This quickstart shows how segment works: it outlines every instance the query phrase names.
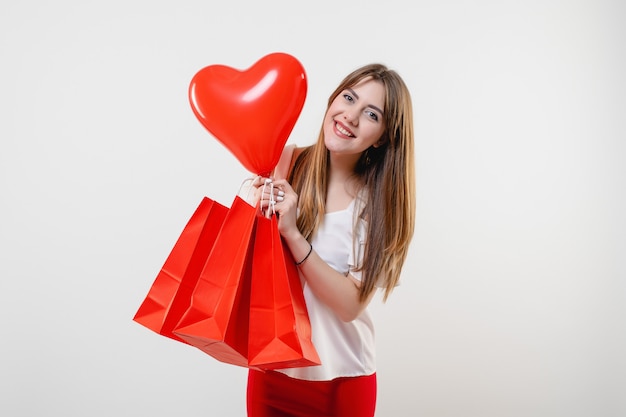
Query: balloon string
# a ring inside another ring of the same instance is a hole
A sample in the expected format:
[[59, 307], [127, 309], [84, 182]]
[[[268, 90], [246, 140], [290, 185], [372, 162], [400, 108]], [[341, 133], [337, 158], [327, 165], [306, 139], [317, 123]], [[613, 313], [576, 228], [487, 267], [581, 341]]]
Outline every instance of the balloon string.
[[269, 183], [270, 193], [267, 210], [266, 210], [265, 215], [268, 219], [269, 218], [271, 214], [275, 214], [275, 206], [276, 200], [275, 202], [273, 190], [274, 190], [274, 185], [271, 179], [267, 178], [264, 183], [263, 186], [261, 196], [264, 196], [266, 188]]
[[[270, 204], [272, 212], [272, 214], [276, 215], [275, 207], [276, 201], [274, 197], [274, 186], [273, 182], [271, 182], [270, 193]], [[270, 216], [271, 215], [266, 216], [269, 218]]]

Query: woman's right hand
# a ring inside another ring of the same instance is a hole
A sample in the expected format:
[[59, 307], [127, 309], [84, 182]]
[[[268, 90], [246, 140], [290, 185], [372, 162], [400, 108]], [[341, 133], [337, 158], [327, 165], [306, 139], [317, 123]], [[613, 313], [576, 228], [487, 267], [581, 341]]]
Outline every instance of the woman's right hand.
[[274, 210], [278, 215], [278, 229], [280, 233], [287, 241], [301, 237], [301, 233], [297, 227], [297, 218], [298, 196], [286, 179], [282, 179], [273, 181], [274, 188], [278, 190], [276, 203], [274, 205]]
[[271, 215], [278, 215], [278, 230], [285, 239], [296, 238], [300, 233], [297, 227], [296, 219], [298, 199], [298, 196], [288, 182], [284, 179], [276, 180], [260, 177], [254, 183], [255, 189], [255, 204], [258, 204], [262, 211]]

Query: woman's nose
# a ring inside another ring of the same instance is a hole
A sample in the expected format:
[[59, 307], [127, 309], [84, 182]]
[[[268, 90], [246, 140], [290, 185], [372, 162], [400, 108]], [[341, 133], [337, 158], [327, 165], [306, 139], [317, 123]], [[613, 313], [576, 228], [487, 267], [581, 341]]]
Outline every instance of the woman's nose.
[[345, 111], [343, 114], [343, 118], [348, 122], [354, 125], [356, 125], [358, 122], [358, 116], [357, 118], [354, 114], [354, 112]]

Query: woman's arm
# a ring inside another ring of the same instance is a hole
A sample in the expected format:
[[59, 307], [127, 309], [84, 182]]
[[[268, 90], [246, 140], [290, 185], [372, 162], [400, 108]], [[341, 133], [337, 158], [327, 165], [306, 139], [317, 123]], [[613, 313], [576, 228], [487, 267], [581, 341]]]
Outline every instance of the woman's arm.
[[[314, 247], [309, 256], [298, 266], [308, 285], [316, 296], [334, 311], [340, 319], [347, 322], [356, 319], [363, 311], [372, 299], [374, 290], [364, 302], [359, 300], [359, 290], [360, 282], [349, 274], [343, 275], [328, 265], [316, 252]], [[300, 233], [284, 238], [297, 263], [305, 258], [309, 252], [311, 245]]]
[[[307, 258], [298, 266], [308, 285], [316, 296], [334, 311], [339, 318], [344, 321], [352, 321], [360, 315], [372, 299], [374, 292], [364, 301], [359, 301], [359, 288], [360, 282], [350, 275], [344, 275], [338, 272], [330, 266], [317, 254], [315, 250], [299, 231], [296, 222], [296, 214], [298, 197], [286, 180], [274, 180], [274, 186], [276, 203], [275, 209], [278, 214], [278, 228], [297, 263]], [[260, 203], [263, 208], [267, 203], [268, 197], [267, 192]]]

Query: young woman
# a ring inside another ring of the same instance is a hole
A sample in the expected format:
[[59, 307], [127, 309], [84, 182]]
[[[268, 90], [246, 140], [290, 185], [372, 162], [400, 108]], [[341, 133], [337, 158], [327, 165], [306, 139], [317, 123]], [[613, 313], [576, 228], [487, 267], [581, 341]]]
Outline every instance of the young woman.
[[[397, 284], [414, 230], [415, 196], [413, 121], [411, 97], [405, 84], [397, 73], [380, 64], [370, 64], [356, 70], [344, 79], [330, 97], [318, 141], [311, 147], [296, 149], [287, 179], [273, 179], [274, 208], [278, 216], [278, 228], [298, 265], [311, 324], [313, 341], [321, 360], [321, 365], [264, 372], [249, 370], [247, 394], [248, 417], [286, 416], [313, 416], [370, 417], [374, 415], [376, 402], [376, 381], [374, 329], [367, 307], [377, 289], [381, 290], [385, 301]], [[262, 188], [263, 178], [255, 183], [262, 209], [270, 204], [270, 187]]]

